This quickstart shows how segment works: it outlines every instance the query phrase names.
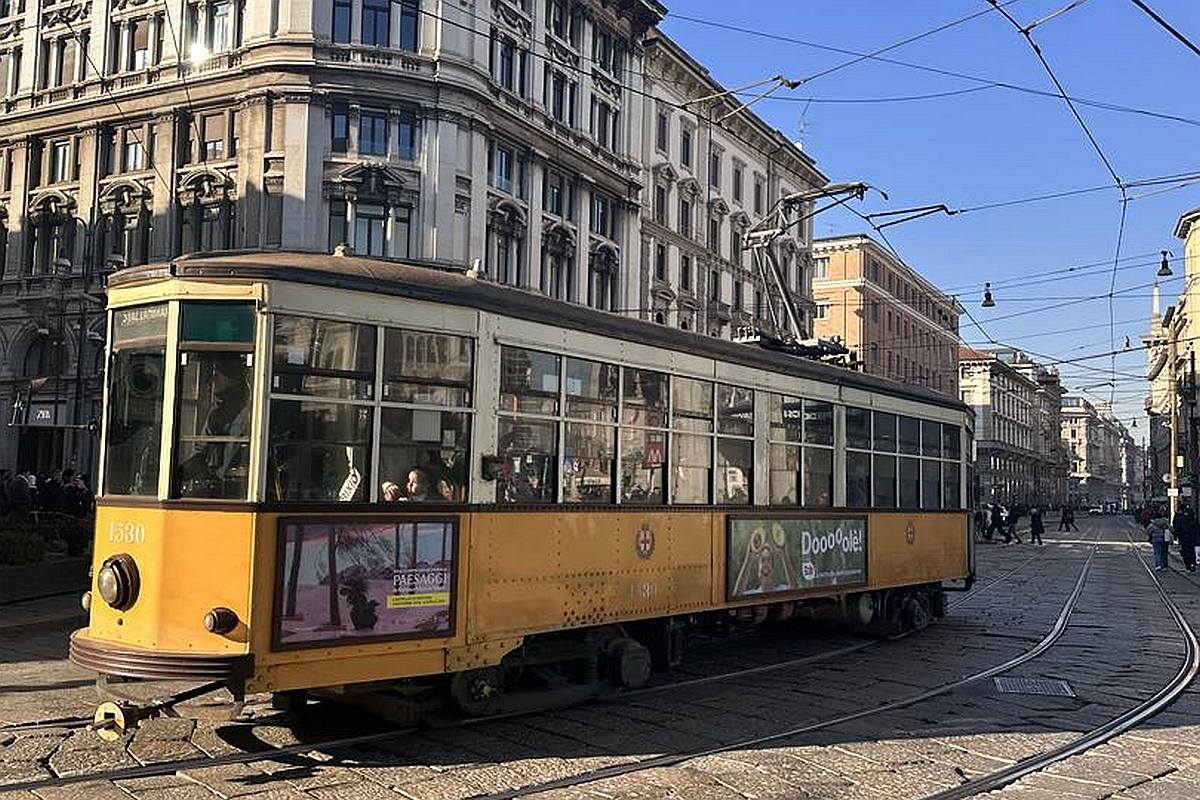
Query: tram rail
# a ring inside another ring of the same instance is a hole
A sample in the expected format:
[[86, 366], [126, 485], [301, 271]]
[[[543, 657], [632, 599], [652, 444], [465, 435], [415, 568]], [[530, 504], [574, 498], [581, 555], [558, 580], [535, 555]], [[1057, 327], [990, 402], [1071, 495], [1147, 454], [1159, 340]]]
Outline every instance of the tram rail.
[[1133, 541], [1128, 535], [1130, 550], [1142, 565], [1180, 632], [1185, 644], [1185, 656], [1176, 674], [1153, 695], [1124, 713], [1056, 748], [1021, 760], [1009, 766], [943, 791], [925, 796], [921, 800], [963, 800], [981, 793], [1002, 788], [1022, 778], [1097, 747], [1151, 718], [1169, 705], [1190, 686], [1200, 671], [1200, 640], [1178, 605], [1163, 587], [1162, 583]]

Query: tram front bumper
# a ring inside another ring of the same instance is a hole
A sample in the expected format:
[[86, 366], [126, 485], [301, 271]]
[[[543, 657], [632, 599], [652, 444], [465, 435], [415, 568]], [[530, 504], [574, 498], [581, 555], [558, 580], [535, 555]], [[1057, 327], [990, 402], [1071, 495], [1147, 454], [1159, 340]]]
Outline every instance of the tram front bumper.
[[81, 667], [106, 675], [153, 680], [225, 681], [231, 685], [239, 685], [250, 673], [253, 662], [251, 654], [204, 654], [189, 652], [157, 650], [121, 645], [88, 636], [88, 628], [75, 630], [70, 637], [69, 655], [71, 662]]

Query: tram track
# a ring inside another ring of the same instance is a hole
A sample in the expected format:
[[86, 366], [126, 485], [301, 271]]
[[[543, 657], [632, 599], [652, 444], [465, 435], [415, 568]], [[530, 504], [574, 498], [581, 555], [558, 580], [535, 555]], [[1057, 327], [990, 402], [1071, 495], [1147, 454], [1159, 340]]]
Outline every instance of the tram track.
[[[153, 763], [107, 771], [86, 772], [4, 784], [0, 784], [0, 792], [43, 789], [97, 781], [119, 781], [162, 776], [192, 769], [237, 765], [263, 760], [296, 757], [325, 749], [336, 749], [377, 743], [419, 733], [423, 728], [413, 726], [357, 736], [271, 747], [258, 750]], [[635, 690], [625, 690], [615, 695], [592, 701], [601, 704], [620, 704], [658, 693], [730, 681], [827, 661], [867, 650], [908, 637], [920, 631], [909, 631], [889, 637], [872, 639], [808, 655], [768, 664], [664, 683]], [[19, 736], [55, 730], [80, 730], [93, 724], [91, 717], [64, 717], [0, 727], [0, 738], [9, 735]], [[1034, 554], [986, 582], [972, 588], [948, 604], [949, 611], [980, 597], [1024, 571], [1039, 555]], [[544, 713], [545, 708], [463, 719], [448, 727], [471, 727]], [[252, 728], [262, 720], [228, 722], [235, 726]]]
[[1130, 550], [1145, 570], [1183, 638], [1185, 645], [1185, 656], [1176, 674], [1152, 696], [1120, 715], [1058, 747], [1021, 760], [1009, 766], [943, 791], [924, 796], [921, 800], [962, 800], [986, 792], [1002, 788], [1022, 778], [1097, 747], [1149, 719], [1168, 706], [1189, 687], [1200, 671], [1200, 640], [1180, 608], [1167, 591], [1134, 542], [1127, 528]]
[[692, 760], [740, 750], [755, 748], [842, 725], [915, 705], [950, 693], [1016, 668], [1040, 656], [1052, 647], [1064, 634], [1084, 588], [1098, 546], [1095, 542], [1086, 558], [1075, 583], [1048, 633], [1033, 646], [1021, 653], [1003, 662], [952, 681], [866, 709], [862, 709], [764, 735], [744, 738], [714, 747], [657, 756], [595, 769], [579, 775], [496, 792], [475, 795], [470, 800], [509, 800], [549, 791], [573, 788], [607, 779], [621, 777], [656, 769], [673, 767]]

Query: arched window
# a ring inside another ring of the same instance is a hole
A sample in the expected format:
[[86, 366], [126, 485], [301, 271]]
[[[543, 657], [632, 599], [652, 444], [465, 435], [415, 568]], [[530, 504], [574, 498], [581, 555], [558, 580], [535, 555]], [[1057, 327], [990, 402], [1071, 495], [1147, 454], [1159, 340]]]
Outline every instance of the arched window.
[[616, 247], [610, 243], [600, 242], [593, 245], [589, 266], [588, 305], [601, 310], [613, 310], [617, 308], [617, 278], [619, 266], [619, 253]]
[[527, 285], [524, 268], [526, 221], [525, 211], [512, 200], [503, 199], [496, 202], [488, 216], [488, 229], [487, 272], [496, 282], [514, 286]]
[[43, 377], [50, 374], [52, 368], [51, 349], [49, 340], [47, 336], [39, 335], [31, 341], [26, 353], [23, 363], [22, 376], [29, 378]]
[[543, 293], [550, 297], [562, 300], [568, 300], [573, 296], [575, 265], [576, 238], [572, 229], [561, 223], [554, 223], [545, 231], [544, 238], [541, 288]]
[[204, 252], [229, 249], [234, 246], [235, 204], [231, 195], [233, 183], [221, 173], [206, 171], [184, 180], [178, 194], [180, 225], [179, 249], [181, 253]]

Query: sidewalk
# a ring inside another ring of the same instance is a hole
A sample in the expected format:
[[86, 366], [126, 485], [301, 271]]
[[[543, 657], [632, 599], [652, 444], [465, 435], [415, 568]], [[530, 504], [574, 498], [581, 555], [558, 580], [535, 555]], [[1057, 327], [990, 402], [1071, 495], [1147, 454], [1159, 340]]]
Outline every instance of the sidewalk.
[[80, 602], [81, 593], [73, 592], [39, 599], [0, 605], [0, 638], [12, 638], [35, 632], [50, 632], [86, 626], [86, 613], [82, 608]]

